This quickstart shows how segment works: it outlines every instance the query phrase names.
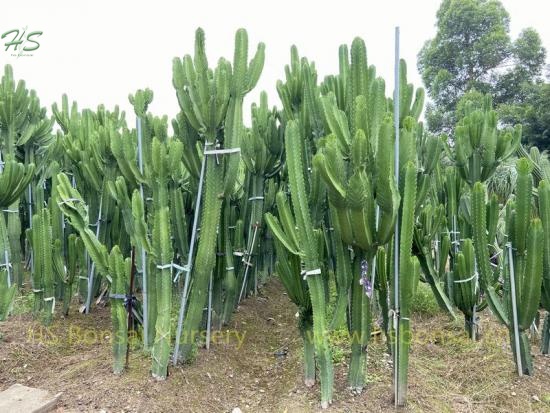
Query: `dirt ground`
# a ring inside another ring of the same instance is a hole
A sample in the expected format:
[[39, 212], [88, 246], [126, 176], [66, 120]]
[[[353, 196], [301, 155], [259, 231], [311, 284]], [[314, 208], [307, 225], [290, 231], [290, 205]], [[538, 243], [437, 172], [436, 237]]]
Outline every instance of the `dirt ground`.
[[[111, 359], [109, 339], [110, 317], [109, 308], [98, 308], [87, 316], [74, 312], [66, 319], [58, 321], [47, 331], [27, 313], [16, 315], [0, 325], [0, 391], [15, 383], [43, 388], [55, 393], [62, 392], [57, 412], [231, 412], [236, 406], [244, 412], [319, 412], [318, 385], [308, 390], [302, 385], [301, 341], [296, 328], [295, 308], [286, 297], [280, 284], [275, 280], [265, 286], [258, 297], [252, 297], [242, 303], [231, 325], [215, 335], [211, 350], [199, 349], [195, 363], [170, 369], [170, 377], [164, 382], [157, 382], [150, 378], [150, 358], [136, 350], [131, 353], [128, 371], [119, 377], [111, 374]], [[413, 319], [414, 335], [411, 353], [408, 404], [402, 411], [424, 412], [550, 412], [550, 358], [542, 356], [534, 345], [536, 371], [533, 377], [516, 377], [506, 331], [485, 313], [482, 323], [484, 327], [482, 340], [474, 343], [466, 339], [461, 326], [450, 322], [442, 315]], [[333, 342], [336, 362], [335, 399], [328, 412], [392, 412], [392, 367], [383, 342], [375, 340], [368, 348], [368, 384], [362, 395], [352, 395], [346, 386], [346, 349], [342, 343], [346, 340], [336, 337]]]

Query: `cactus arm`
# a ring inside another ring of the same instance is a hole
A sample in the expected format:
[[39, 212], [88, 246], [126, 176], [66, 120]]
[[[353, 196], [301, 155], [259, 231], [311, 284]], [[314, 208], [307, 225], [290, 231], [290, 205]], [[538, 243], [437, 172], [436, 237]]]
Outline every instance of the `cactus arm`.
[[503, 324], [510, 325], [508, 316], [494, 287], [493, 275], [490, 266], [488, 244], [486, 229], [486, 211], [485, 202], [486, 192], [484, 184], [477, 182], [472, 189], [472, 226], [476, 260], [480, 276], [481, 285], [487, 296], [487, 302], [492, 311]]
[[520, 281], [522, 285], [521, 291], [518, 320], [520, 329], [525, 330], [529, 329], [533, 321], [538, 310], [541, 296], [541, 287], [543, 268], [543, 249], [540, 245], [544, 245], [544, 238], [541, 220], [535, 217], [531, 222], [527, 238], [527, 251], [526, 262], [523, 275]]
[[284, 245], [287, 250], [293, 254], [297, 255], [301, 254], [300, 253], [297, 246], [286, 234], [281, 227], [279, 220], [275, 216], [270, 213], [266, 213], [264, 218], [268, 227], [272, 233], [280, 243]]

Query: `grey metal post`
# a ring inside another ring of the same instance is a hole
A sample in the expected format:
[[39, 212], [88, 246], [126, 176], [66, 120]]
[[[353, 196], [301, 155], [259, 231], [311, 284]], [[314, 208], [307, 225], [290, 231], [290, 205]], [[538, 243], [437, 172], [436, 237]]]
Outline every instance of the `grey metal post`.
[[[394, 310], [393, 308], [395, 342], [394, 353], [394, 390], [395, 404], [397, 407], [400, 391], [398, 382], [399, 368], [399, 356], [398, 352], [399, 344], [399, 214], [395, 222], [394, 245]], [[399, 188], [399, 141], [400, 137], [399, 133], [400, 113], [399, 101], [400, 91], [400, 74], [399, 63], [400, 57], [399, 42], [400, 30], [398, 26], [395, 29], [395, 59], [394, 76], [395, 80], [394, 97], [394, 122], [395, 134], [394, 157], [394, 170], [397, 188]]]
[[187, 298], [193, 259], [194, 249], [200, 211], [200, 207], [202, 196], [202, 192], [207, 156], [204, 154], [202, 161], [197, 198], [197, 202], [195, 207], [192, 231], [187, 263], [185, 267], [186, 276], [181, 299], [176, 336], [175, 345], [173, 356], [173, 364], [176, 365], [178, 360], [178, 356], [180, 344], [180, 340], [187, 301]]
[[520, 352], [519, 329], [518, 322], [517, 307], [516, 298], [515, 277], [513, 257], [512, 252], [512, 246], [509, 241], [506, 245], [508, 249], [509, 264], [510, 278], [511, 294], [513, 322], [514, 337], [516, 361], [519, 376], [523, 376], [523, 371], [521, 357]]
[[[142, 277], [142, 286], [143, 308], [143, 342], [145, 350], [149, 347], [148, 336], [149, 329], [148, 310], [148, 294], [147, 271], [147, 260], [145, 248], [142, 246], [140, 250], [142, 269], [141, 267]], [[137, 115], [136, 122], [136, 127], [138, 142], [138, 161], [140, 173], [143, 175], [143, 162], [142, 139], [142, 131], [141, 118]], [[139, 190], [140, 188], [140, 196], [145, 209], [146, 204], [144, 195], [143, 184], [140, 183]]]

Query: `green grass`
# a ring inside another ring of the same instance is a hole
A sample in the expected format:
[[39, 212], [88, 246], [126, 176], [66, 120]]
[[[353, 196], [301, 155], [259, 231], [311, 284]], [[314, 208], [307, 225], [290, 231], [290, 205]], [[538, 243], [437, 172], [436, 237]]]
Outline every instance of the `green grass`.
[[434, 316], [440, 312], [440, 309], [429, 285], [425, 283], [420, 282], [417, 288], [416, 293], [413, 299], [412, 306], [412, 313], [428, 316]]
[[30, 292], [23, 292], [21, 293], [17, 293], [13, 304], [13, 308], [11, 314], [13, 316], [26, 314], [32, 312], [34, 307], [34, 293]]

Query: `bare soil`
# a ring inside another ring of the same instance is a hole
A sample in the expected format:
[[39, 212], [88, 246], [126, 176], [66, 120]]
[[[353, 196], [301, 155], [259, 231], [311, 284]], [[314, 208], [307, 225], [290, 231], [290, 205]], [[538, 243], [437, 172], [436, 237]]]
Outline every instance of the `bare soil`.
[[[75, 311], [67, 318], [58, 320], [46, 330], [28, 314], [16, 315], [0, 325], [0, 391], [14, 383], [43, 388], [53, 393], [62, 392], [57, 412], [231, 412], [236, 406], [244, 412], [319, 412], [319, 387], [307, 388], [302, 383], [301, 341], [296, 328], [295, 307], [285, 295], [279, 282], [273, 279], [262, 289], [259, 296], [249, 298], [239, 307], [231, 325], [217, 333], [210, 350], [200, 349], [193, 364], [170, 368], [170, 376], [165, 382], [157, 382], [150, 377], [150, 358], [138, 350], [132, 351], [128, 370], [120, 376], [111, 374], [110, 321], [109, 308], [96, 308], [91, 315], [82, 315]], [[533, 377], [516, 377], [506, 330], [488, 315], [483, 314], [483, 339], [474, 343], [467, 339], [461, 325], [451, 322], [443, 315], [432, 317], [415, 317], [407, 406], [401, 411], [424, 412], [550, 412], [550, 358], [542, 356], [534, 342], [536, 372]], [[381, 337], [369, 345], [368, 366], [368, 384], [361, 395], [353, 395], [346, 387], [346, 350], [339, 338], [334, 340], [336, 364], [335, 399], [328, 412], [394, 412], [392, 393], [392, 365]], [[235, 333], [244, 338], [241, 347]]]

